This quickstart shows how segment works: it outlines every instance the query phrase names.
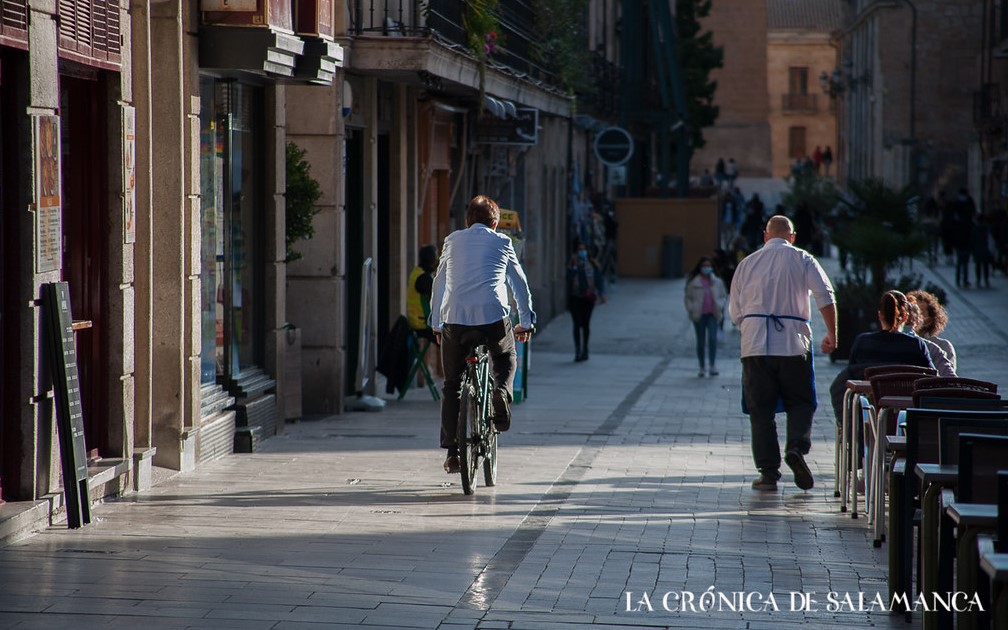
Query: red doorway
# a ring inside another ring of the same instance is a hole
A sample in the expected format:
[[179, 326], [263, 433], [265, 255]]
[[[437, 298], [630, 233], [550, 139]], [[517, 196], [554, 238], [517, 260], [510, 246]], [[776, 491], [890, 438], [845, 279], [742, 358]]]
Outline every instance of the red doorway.
[[63, 201], [62, 212], [64, 246], [63, 257], [63, 278], [69, 285], [73, 318], [77, 322], [89, 322], [76, 333], [78, 367], [85, 427], [85, 441], [88, 451], [96, 449], [101, 456], [121, 456], [121, 447], [108, 445], [107, 384], [109, 366], [107, 359], [106, 278], [109, 223], [107, 121], [107, 88], [101, 72], [73, 76], [60, 75], [60, 110]]

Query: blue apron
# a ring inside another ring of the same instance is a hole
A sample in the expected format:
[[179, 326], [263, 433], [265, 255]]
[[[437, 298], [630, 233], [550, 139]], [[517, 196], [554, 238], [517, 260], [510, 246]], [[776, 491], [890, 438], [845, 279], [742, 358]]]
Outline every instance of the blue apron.
[[[811, 326], [811, 321], [801, 317], [785, 315], [765, 314], [749, 314], [742, 317], [742, 320], [752, 317], [761, 317], [766, 319], [767, 334], [767, 350], [769, 346], [770, 326], [772, 321], [775, 330], [781, 333], [784, 329], [784, 324], [782, 320], [786, 319], [805, 322]], [[813, 403], [817, 404], [815, 382], [814, 357], [814, 343], [811, 342], [812, 338], [810, 336], [810, 353], [811, 383]], [[747, 415], [749, 414], [748, 408], [745, 399], [744, 388], [742, 392], [741, 402], [742, 412]], [[775, 413], [781, 413], [785, 412], [784, 404], [782, 399], [778, 398]]]

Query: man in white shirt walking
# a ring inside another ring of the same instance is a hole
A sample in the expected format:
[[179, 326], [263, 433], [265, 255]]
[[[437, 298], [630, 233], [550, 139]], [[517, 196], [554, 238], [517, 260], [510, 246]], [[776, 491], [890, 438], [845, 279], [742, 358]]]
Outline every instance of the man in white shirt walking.
[[[500, 211], [496, 201], [481, 195], [470, 200], [466, 210], [466, 229], [455, 231], [446, 237], [432, 289], [430, 324], [441, 347], [443, 368], [445, 376], [441, 406], [441, 424], [440, 445], [448, 451], [444, 466], [447, 473], [459, 472], [458, 448], [456, 435], [459, 410], [459, 389], [468, 349], [460, 343], [463, 335], [475, 329], [486, 336], [495, 386], [492, 396], [495, 429], [505, 432], [510, 426], [510, 406], [516, 363], [515, 340], [527, 341], [535, 322], [531, 296], [526, 278], [509, 236], [495, 232], [500, 218]], [[519, 317], [518, 326], [512, 329], [510, 301], [507, 289], [509, 285], [514, 295]]]
[[803, 490], [811, 489], [815, 483], [803, 456], [810, 451], [812, 419], [817, 405], [816, 400], [812, 356], [810, 293], [826, 325], [826, 334], [821, 343], [821, 351], [828, 354], [836, 348], [836, 311], [833, 287], [825, 272], [811, 254], [793, 246], [795, 237], [794, 226], [787, 217], [778, 214], [768, 221], [764, 234], [764, 246], [744, 259], [737, 267], [730, 291], [729, 310], [732, 320], [740, 330], [743, 374], [743, 394], [750, 418], [754, 461], [761, 475], [751, 485], [756, 490], [776, 491], [781, 458], [776, 429], [775, 414], [780, 400], [787, 415], [785, 462], [793, 471], [796, 485]]

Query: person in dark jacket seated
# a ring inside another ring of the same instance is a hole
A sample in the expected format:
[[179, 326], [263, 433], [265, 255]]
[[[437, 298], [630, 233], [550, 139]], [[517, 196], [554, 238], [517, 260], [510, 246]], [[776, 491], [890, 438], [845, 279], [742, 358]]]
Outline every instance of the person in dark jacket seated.
[[904, 333], [903, 329], [911, 313], [907, 297], [901, 291], [891, 290], [883, 294], [880, 301], [878, 316], [881, 329], [877, 332], [860, 333], [853, 342], [848, 365], [838, 373], [830, 388], [831, 399], [837, 424], [842, 424], [842, 406], [847, 381], [853, 379], [863, 379], [865, 368], [877, 365], [900, 364], [934, 368], [925, 343], [921, 338]]

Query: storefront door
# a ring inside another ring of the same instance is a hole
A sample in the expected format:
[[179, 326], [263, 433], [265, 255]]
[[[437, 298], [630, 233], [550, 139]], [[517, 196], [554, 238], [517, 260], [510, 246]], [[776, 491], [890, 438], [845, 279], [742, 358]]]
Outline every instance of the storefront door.
[[262, 123], [263, 96], [261, 88], [236, 81], [203, 76], [200, 80], [201, 104], [201, 261], [201, 383], [233, 383], [244, 370], [262, 365], [264, 352], [264, 271], [263, 261], [265, 241]]
[[76, 334], [77, 356], [87, 450], [97, 449], [101, 456], [121, 456], [121, 447], [108, 445], [107, 402], [107, 323], [104, 301], [108, 238], [108, 158], [105, 86], [100, 72], [86, 78], [61, 75], [60, 80], [60, 125], [62, 174], [63, 278], [69, 286], [73, 319], [83, 324]]

